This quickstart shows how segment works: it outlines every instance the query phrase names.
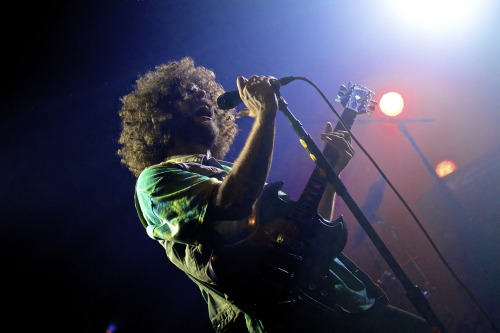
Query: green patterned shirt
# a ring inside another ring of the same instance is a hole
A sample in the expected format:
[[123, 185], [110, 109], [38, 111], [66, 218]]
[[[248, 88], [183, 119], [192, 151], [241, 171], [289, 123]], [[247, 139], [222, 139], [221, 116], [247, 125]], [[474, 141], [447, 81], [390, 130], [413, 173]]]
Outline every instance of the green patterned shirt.
[[[135, 204], [139, 217], [149, 236], [157, 241], [165, 248], [167, 256], [173, 264], [186, 273], [199, 287], [208, 305], [209, 317], [217, 333], [243, 316], [249, 332], [254, 333], [264, 332], [261, 323], [241, 311], [228, 296], [219, 291], [215, 282], [209, 274], [209, 260], [213, 249], [203, 240], [204, 234], [203, 230], [209, 199], [216, 187], [231, 170], [231, 164], [222, 160], [218, 166], [207, 165], [207, 155], [179, 155], [144, 170], [137, 180], [135, 195]], [[357, 313], [370, 308], [374, 303], [375, 298], [383, 294], [363, 272], [359, 270], [343, 254], [331, 262], [330, 273], [335, 285], [337, 310], [342, 313]]]

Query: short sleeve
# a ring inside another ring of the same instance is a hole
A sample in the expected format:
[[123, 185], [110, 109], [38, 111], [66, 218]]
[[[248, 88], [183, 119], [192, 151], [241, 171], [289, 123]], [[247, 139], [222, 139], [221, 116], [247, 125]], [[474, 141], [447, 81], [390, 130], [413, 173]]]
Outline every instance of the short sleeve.
[[221, 181], [215, 178], [172, 165], [161, 165], [145, 169], [138, 178], [135, 191], [135, 201], [138, 214], [150, 237], [157, 240], [166, 240], [195, 245], [199, 243], [201, 235], [201, 227], [211, 195]]

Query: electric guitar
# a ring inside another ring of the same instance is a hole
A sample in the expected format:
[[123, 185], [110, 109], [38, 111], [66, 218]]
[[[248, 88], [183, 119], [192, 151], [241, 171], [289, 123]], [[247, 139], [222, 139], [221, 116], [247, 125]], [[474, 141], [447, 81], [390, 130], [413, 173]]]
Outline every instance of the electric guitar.
[[[266, 185], [248, 221], [250, 232], [248, 237], [234, 244], [221, 247], [214, 250], [211, 257], [211, 271], [225, 292], [242, 308], [249, 313], [267, 313], [281, 306], [303, 303], [313, 305], [327, 311], [333, 309], [334, 297], [327, 297], [333, 293], [333, 284], [329, 282], [328, 268], [330, 263], [343, 249], [347, 241], [347, 227], [341, 215], [336, 221], [328, 221], [317, 212], [319, 203], [327, 184], [324, 171], [316, 166], [299, 199], [294, 201], [283, 195], [281, 191], [284, 181], [272, 183]], [[341, 85], [336, 101], [341, 103], [345, 107], [341, 117], [345, 125], [350, 129], [357, 114], [373, 112], [375, 103], [372, 99], [375, 93], [364, 87], [349, 82], [348, 86]], [[325, 156], [331, 156], [337, 152], [333, 148], [326, 144], [323, 152]], [[334, 130], [344, 129], [344, 125], [339, 121]]]

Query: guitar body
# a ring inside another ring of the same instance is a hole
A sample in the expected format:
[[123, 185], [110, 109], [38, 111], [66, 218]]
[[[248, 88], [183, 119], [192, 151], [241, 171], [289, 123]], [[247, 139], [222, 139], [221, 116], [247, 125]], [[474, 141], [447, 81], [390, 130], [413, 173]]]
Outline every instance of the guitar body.
[[333, 222], [327, 221], [318, 214], [307, 215], [297, 211], [294, 201], [286, 200], [278, 195], [284, 182], [267, 184], [252, 214], [254, 230], [251, 236], [237, 243], [219, 248], [213, 252], [211, 264], [219, 282], [225, 292], [233, 296], [239, 304], [254, 312], [262, 312], [285, 305], [297, 304], [309, 300], [315, 303], [319, 302], [324, 306], [329, 306], [327, 300], [333, 298], [327, 296], [334, 292], [328, 282], [328, 264], [344, 249], [347, 239], [347, 229], [342, 217]]

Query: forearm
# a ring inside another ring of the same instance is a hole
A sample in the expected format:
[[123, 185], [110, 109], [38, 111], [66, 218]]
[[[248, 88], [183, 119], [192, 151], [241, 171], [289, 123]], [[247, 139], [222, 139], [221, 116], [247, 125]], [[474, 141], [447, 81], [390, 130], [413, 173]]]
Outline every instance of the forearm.
[[[339, 176], [342, 171], [354, 155], [354, 150], [350, 143], [350, 136], [348, 132], [340, 131], [333, 132], [333, 128], [331, 123], [327, 121], [325, 131], [321, 136], [321, 137], [325, 144], [323, 151], [325, 156], [334, 170], [335, 174]], [[334, 219], [334, 209], [336, 197], [336, 191], [334, 185], [330, 183], [328, 183], [324, 192], [318, 208], [318, 213], [325, 218], [332, 220]], [[336, 153], [331, 154], [334, 149]]]
[[218, 211], [222, 210], [226, 213], [243, 212], [250, 212], [254, 204], [261, 194], [269, 172], [271, 163], [274, 143], [276, 117], [278, 102], [270, 82], [272, 77], [253, 76], [248, 80], [240, 76], [237, 81], [239, 92], [246, 107], [245, 114], [255, 119], [252, 129], [240, 154], [236, 160], [230, 173], [219, 186], [214, 199], [214, 204]]
[[254, 124], [247, 140], [239, 156], [236, 160], [230, 173], [220, 185], [215, 199], [215, 203], [218, 208], [226, 209], [235, 208], [245, 210], [249, 210], [253, 205], [260, 195], [268, 176], [272, 159], [275, 131], [275, 119], [273, 118], [266, 121], [260, 121], [256, 120]]
[[318, 209], [318, 213], [323, 217], [329, 220], [333, 220], [334, 218], [334, 206], [335, 208], [336, 195], [334, 186], [330, 184], [328, 184], [320, 201]]

